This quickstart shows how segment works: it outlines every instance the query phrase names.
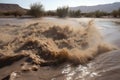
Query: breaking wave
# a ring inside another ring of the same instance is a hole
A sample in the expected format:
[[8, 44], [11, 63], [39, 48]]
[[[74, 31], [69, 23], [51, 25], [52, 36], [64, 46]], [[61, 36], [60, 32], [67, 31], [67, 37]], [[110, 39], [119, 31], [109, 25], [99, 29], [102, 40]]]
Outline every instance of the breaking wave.
[[[59, 64], [59, 63], [67, 61], [72, 63], [75, 64], [82, 64], [86, 63], [92, 59], [94, 59], [94, 57], [102, 53], [104, 53], [112, 50], [117, 49], [117, 48], [110, 44], [105, 42], [102, 37], [99, 31], [93, 22], [95, 22], [91, 20], [86, 26], [83, 26], [79, 28], [75, 29], [75, 27], [65, 26], [58, 26], [46, 27], [42, 26], [38, 23], [32, 24], [26, 27], [22, 28], [16, 32], [16, 35], [18, 35], [18, 37], [16, 37], [12, 40], [5, 44], [1, 46], [0, 47], [0, 53], [6, 53], [2, 55], [12, 57], [9, 55], [14, 54], [16, 55], [14, 56], [21, 54], [19, 55], [27, 56], [31, 58], [33, 63], [42, 65], [42, 64], [46, 65], [48, 64], [55, 63]], [[7, 57], [6, 60], [8, 59]], [[13, 58], [13, 55], [12, 56]]]

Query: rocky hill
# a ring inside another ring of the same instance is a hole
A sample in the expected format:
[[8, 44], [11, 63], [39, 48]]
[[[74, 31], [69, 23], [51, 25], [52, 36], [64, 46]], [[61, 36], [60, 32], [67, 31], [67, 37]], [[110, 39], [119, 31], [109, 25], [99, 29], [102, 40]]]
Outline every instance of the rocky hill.
[[21, 11], [27, 11], [25, 9], [21, 7], [17, 4], [8, 4], [0, 3], [0, 12], [8, 12]]

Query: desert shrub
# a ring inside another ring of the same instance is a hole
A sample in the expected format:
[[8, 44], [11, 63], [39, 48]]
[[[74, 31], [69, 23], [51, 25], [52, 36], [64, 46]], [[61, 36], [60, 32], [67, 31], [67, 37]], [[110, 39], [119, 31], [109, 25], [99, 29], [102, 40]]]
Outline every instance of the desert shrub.
[[111, 11], [113, 12], [111, 14], [114, 16], [112, 17], [117, 17], [118, 13], [117, 10], [113, 10], [115, 11]]
[[118, 15], [120, 18], [120, 7], [118, 10]]
[[92, 13], [94, 17], [99, 17], [97, 18], [104, 16], [108, 15], [107, 14], [107, 13], [102, 11], [96, 10], [98, 11], [92, 12]]
[[4, 15], [3, 14], [3, 12], [0, 12], [0, 16]]
[[118, 15], [120, 18], [120, 7], [118, 10]]
[[42, 4], [40, 3], [33, 3], [30, 7], [30, 9], [28, 13], [32, 16], [36, 17], [40, 17], [43, 16], [44, 12], [44, 9]]
[[27, 13], [23, 11], [13, 11], [15, 12], [10, 13], [15, 16], [15, 17], [25, 15]]
[[75, 11], [69, 11], [69, 16], [72, 17], [80, 17], [81, 15], [81, 11], [79, 10]]
[[66, 17], [68, 14], [68, 7], [64, 7], [66, 6], [57, 8], [56, 12], [58, 17]]
[[84, 13], [84, 16], [87, 17], [93, 17], [93, 13], [91, 12], [87, 13]]
[[113, 10], [111, 13], [112, 16], [115, 17], [120, 17], [120, 8], [117, 10]]
[[19, 16], [25, 15], [26, 13], [26, 11], [22, 11], [16, 10], [17, 11], [13, 11], [3, 12], [2, 15], [7, 16], [11, 16], [12, 15], [16, 17]]
[[84, 16], [87, 17], [95, 17], [99, 18], [104, 16], [108, 16], [109, 14], [106, 12], [101, 11], [97, 10], [97, 11], [86, 13], [84, 13]]
[[12, 15], [13, 12], [9, 11], [7, 12], [3, 12], [4, 17], [5, 16], [9, 16]]
[[49, 11], [51, 10], [45, 12], [46, 17], [47, 16], [56, 16], [56, 12], [54, 11]]

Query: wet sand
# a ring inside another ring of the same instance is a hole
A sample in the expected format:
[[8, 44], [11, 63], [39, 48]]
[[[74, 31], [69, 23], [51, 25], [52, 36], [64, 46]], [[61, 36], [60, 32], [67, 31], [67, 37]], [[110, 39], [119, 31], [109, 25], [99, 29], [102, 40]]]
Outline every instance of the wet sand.
[[[1, 35], [0, 44], [0, 58], [1, 62], [0, 71], [0, 79], [3, 80], [34, 80], [32, 79], [39, 80], [92, 80], [107, 80], [105, 79], [114, 80], [119, 80], [120, 69], [119, 66], [120, 65], [119, 60], [119, 50], [120, 44], [119, 42], [120, 38], [117, 36], [120, 36], [120, 24], [114, 22], [119, 22], [120, 20], [118, 19], [95, 19], [94, 24], [95, 22], [95, 27], [99, 28], [96, 30], [94, 27], [90, 28], [88, 26], [88, 30], [89, 31], [85, 32], [87, 25], [91, 19], [83, 18], [70, 18], [62, 19], [50, 18], [46, 17], [48, 18], [36, 19], [0, 19], [0, 37]], [[105, 52], [107, 52], [108, 53], [104, 53], [104, 51], [99, 51], [104, 54], [97, 55], [93, 59], [93, 52], [88, 51], [90, 46], [90, 51], [93, 47], [95, 51], [94, 55], [96, 55], [96, 50], [99, 50], [100, 48], [96, 48], [96, 46], [98, 47], [100, 42], [107, 42], [104, 47]], [[79, 61], [84, 63], [85, 64], [74, 65], [73, 63], [77, 62], [78, 63]], [[75, 57], [79, 54], [76, 54], [77, 53], [81, 54], [79, 56], [83, 56], [85, 57]], [[71, 51], [76, 55], [69, 55]], [[87, 38], [86, 34], [91, 34]], [[70, 50], [74, 48], [78, 48], [76, 49], [72, 51], [72, 50]], [[81, 53], [84, 51], [85, 55], [83, 55]], [[39, 56], [35, 56], [39, 53], [41, 53]], [[98, 31], [102, 34], [101, 35], [99, 35]], [[66, 59], [70, 60], [70, 64], [67, 60]], [[94, 32], [91, 33], [90, 29]], [[87, 40], [85, 45], [84, 41]], [[35, 55], [30, 55], [34, 53], [35, 53]], [[42, 53], [46, 53], [46, 54], [43, 55]], [[101, 36], [103, 34], [102, 38], [101, 40]], [[82, 41], [81, 39], [86, 39]], [[114, 49], [117, 47], [116, 51]], [[74, 60], [73, 56], [76, 58]], [[55, 57], [55, 56], [59, 56], [60, 57]], [[72, 63], [71, 65], [71, 61], [72, 59]], [[82, 48], [83, 51], [81, 51]], [[83, 36], [82, 38], [80, 37]], [[67, 49], [62, 49], [65, 48]], [[60, 55], [55, 55], [58, 54]]]

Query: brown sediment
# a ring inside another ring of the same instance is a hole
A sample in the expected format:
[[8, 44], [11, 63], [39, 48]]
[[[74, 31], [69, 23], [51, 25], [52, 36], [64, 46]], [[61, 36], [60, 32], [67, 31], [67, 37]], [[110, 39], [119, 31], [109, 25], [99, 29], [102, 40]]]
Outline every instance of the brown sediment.
[[[1, 46], [0, 53], [1, 53], [7, 56], [8, 54], [9, 56], [10, 57], [0, 58], [0, 60], [3, 60], [2, 64], [5, 61], [13, 59], [16, 60], [14, 57], [16, 58], [20, 55], [25, 56], [27, 56], [32, 59], [31, 62], [33, 63], [42, 65], [42, 64], [54, 62], [60, 64], [57, 62], [61, 62], [68, 61], [76, 64], [81, 63], [85, 63], [94, 58], [96, 55], [116, 49], [116, 48], [111, 45], [110, 45], [103, 40], [101, 35], [98, 30], [93, 23], [93, 21], [89, 21], [88, 25], [81, 27], [78, 29], [74, 29], [73, 27], [67, 26], [58, 26], [46, 27], [42, 26], [38, 23], [33, 24], [26, 27], [19, 28], [20, 30], [16, 29], [18, 30], [15, 32], [16, 37], [10, 40], [5, 44]], [[11, 56], [14, 55], [16, 56]]]

